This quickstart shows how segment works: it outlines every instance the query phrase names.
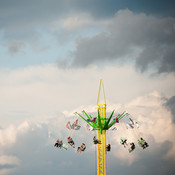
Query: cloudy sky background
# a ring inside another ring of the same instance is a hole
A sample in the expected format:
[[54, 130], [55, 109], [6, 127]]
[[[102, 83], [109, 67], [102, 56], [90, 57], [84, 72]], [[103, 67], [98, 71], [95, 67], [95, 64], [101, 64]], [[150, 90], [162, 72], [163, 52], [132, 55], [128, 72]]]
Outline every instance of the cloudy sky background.
[[[32, 1], [17, 0], [13, 1], [7, 0], [0, 0], [0, 133], [0, 175], [27, 175], [31, 174], [44, 175], [50, 174], [54, 175], [59, 174], [63, 175], [72, 174], [96, 174], [96, 151], [92, 142], [93, 132], [87, 132], [85, 128], [86, 124], [80, 119], [79, 121], [82, 127], [79, 131], [69, 131], [64, 127], [68, 120], [72, 122], [77, 118], [73, 113], [77, 111], [81, 113], [83, 109], [92, 114], [96, 111], [96, 103], [100, 78], [103, 78], [107, 105], [107, 116], [114, 108], [116, 114], [126, 111], [141, 125], [138, 130], [125, 129], [124, 124], [128, 119], [124, 119], [116, 132], [109, 131], [107, 142], [111, 142], [112, 150], [107, 156], [107, 173], [110, 175], [118, 173], [122, 175], [131, 174], [150, 174], [175, 175], [175, 151], [175, 61], [175, 4], [172, 0], [161, 1], [135, 0], [131, 1], [127, 0], [82, 0], [48, 0], [38, 0]], [[53, 148], [55, 141], [59, 136], [65, 142], [68, 135], [73, 137], [77, 147], [83, 142], [87, 144], [87, 150], [80, 156], [72, 147], [66, 151]], [[119, 140], [121, 136], [127, 137], [129, 142], [136, 141], [138, 137], [143, 136], [148, 142], [150, 146], [144, 151], [136, 145], [136, 150], [130, 154], [120, 145]]]

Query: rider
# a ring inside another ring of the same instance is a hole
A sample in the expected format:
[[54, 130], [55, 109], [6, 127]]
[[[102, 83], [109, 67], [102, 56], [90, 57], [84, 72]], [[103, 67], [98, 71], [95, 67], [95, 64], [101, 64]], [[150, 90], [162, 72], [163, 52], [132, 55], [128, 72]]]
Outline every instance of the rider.
[[97, 137], [95, 136], [94, 135], [93, 140], [94, 144], [101, 144], [101, 141], [95, 138]]
[[69, 144], [74, 148], [75, 148], [75, 144], [72, 138], [69, 136], [67, 139]]
[[121, 136], [120, 142], [123, 146], [124, 145], [125, 148], [128, 144], [127, 143], [127, 139], [126, 139], [122, 137]]
[[149, 146], [147, 142], [141, 137], [140, 140], [138, 138], [138, 142], [139, 146], [140, 146], [144, 149]]
[[86, 146], [83, 142], [80, 148], [82, 152], [83, 151], [86, 149]]
[[135, 149], [135, 145], [132, 141], [132, 143], [130, 143], [130, 149], [129, 147], [128, 151], [131, 152]]
[[107, 145], [106, 146], [106, 151], [110, 151], [111, 147], [111, 145], [109, 144]]
[[57, 147], [61, 148], [63, 144], [62, 139], [60, 142], [58, 138], [54, 146]]

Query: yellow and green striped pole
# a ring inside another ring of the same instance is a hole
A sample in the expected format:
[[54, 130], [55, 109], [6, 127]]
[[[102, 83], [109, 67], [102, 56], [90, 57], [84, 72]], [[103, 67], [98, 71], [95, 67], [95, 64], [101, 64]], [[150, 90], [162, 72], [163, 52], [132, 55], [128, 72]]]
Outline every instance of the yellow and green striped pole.
[[[114, 109], [112, 112], [109, 118], [106, 118], [106, 102], [105, 97], [103, 83], [101, 78], [98, 94], [97, 103], [97, 118], [95, 122], [91, 122], [87, 121], [92, 119], [92, 117], [91, 116], [87, 114], [84, 110], [82, 111], [85, 115], [87, 118], [87, 119], [85, 118], [80, 114], [76, 112], [75, 113], [80, 117], [94, 129], [97, 130], [97, 139], [101, 141], [101, 144], [97, 144], [97, 175], [106, 175], [106, 130], [107, 130], [115, 124], [115, 118], [110, 124], [110, 121], [114, 113]], [[118, 114], [116, 118], [119, 120], [125, 116], [126, 114], [124, 111], [122, 114]], [[100, 102], [100, 95], [101, 89], [102, 87], [103, 95], [103, 102]]]
[[[106, 130], [102, 130], [102, 132], [101, 133], [99, 129], [97, 131], [97, 139], [101, 141], [101, 144], [97, 144], [97, 175], [106, 175]], [[99, 114], [102, 121], [101, 122], [101, 123], [103, 127], [105, 122], [106, 116], [106, 102], [105, 97], [103, 83], [101, 78], [100, 83], [98, 95], [97, 102], [97, 117]], [[99, 104], [99, 100], [100, 96], [101, 86], [103, 89], [103, 96], [104, 102], [103, 104]]]

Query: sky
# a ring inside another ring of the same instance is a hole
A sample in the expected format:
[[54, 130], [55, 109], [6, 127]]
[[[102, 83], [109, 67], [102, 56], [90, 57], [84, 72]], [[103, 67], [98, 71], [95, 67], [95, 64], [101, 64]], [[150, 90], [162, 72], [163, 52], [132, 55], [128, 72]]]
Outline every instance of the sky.
[[[96, 133], [87, 131], [85, 122], [79, 118], [81, 129], [77, 131], [70, 131], [65, 126], [68, 121], [73, 122], [79, 117], [73, 113], [78, 112], [82, 115], [82, 109], [94, 116], [96, 115], [96, 105], [100, 79], [103, 79], [107, 108], [107, 117], [115, 109], [114, 116], [125, 111], [129, 114], [131, 118], [139, 123], [139, 129], [126, 129], [125, 124], [129, 122], [127, 117], [123, 118], [117, 126], [117, 131], [107, 131], [107, 143], [111, 143], [111, 151], [107, 153], [107, 175], [118, 174], [122, 175], [133, 174], [151, 175], [155, 174], [164, 175], [175, 175], [175, 169], [175, 58], [175, 2], [171, 0], [131, 0], [40, 0], [0, 0], [0, 134], [0, 175], [27, 175], [31, 174], [44, 175], [92, 174], [96, 175], [96, 149], [91, 140]], [[62, 139], [65, 144], [69, 135], [74, 139], [76, 148], [69, 147], [68, 150], [54, 148], [54, 144], [57, 138]], [[134, 142], [137, 148], [131, 153], [120, 144], [120, 137], [126, 137], [129, 143]], [[147, 149], [143, 150], [138, 146], [137, 141], [138, 137], [142, 137], [150, 144]], [[75, 149], [83, 143], [87, 146], [86, 151], [79, 155]]]

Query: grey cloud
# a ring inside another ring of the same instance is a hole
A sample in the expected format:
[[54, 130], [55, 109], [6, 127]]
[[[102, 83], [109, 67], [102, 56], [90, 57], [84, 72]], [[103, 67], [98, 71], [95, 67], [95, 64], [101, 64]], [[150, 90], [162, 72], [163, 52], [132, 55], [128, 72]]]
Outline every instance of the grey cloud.
[[166, 16], [175, 16], [174, 10], [175, 4], [173, 0], [168, 0], [165, 2], [161, 1], [154, 1], [142, 0], [144, 1], [133, 0], [132, 3], [128, 0], [124, 2], [121, 0], [115, 1], [117, 0], [111, 0], [107, 1], [103, 0], [90, 0], [86, 1], [78, 0], [58, 0], [60, 1], [52, 0], [49, 1], [45, 0], [33, 0], [29, 1], [25, 0], [17, 0], [15, 1], [7, 0], [0, 2], [0, 17], [1, 21], [0, 23], [0, 27], [5, 33], [6, 37], [15, 37], [15, 39], [19, 39], [28, 35], [33, 36], [36, 27], [42, 27], [46, 28], [53, 21], [57, 21], [62, 18], [72, 14], [72, 13], [76, 13], [83, 12], [91, 14], [95, 18], [105, 18], [113, 16], [118, 10], [128, 8], [132, 10], [132, 11], [143, 12], [147, 14], [156, 14]]
[[165, 52], [163, 56], [162, 63], [160, 66], [159, 71], [160, 72], [174, 72], [175, 68], [175, 44], [172, 44], [174, 45], [168, 47]]
[[173, 119], [172, 117], [174, 124], [175, 122], [175, 96], [173, 96], [169, 99], [168, 99], [165, 105], [167, 108], [168, 106], [168, 110], [169, 108], [173, 116]]
[[156, 143], [152, 140], [153, 141], [148, 144], [151, 146], [144, 150], [138, 150], [141, 148], [137, 147], [136, 146], [135, 152], [132, 152], [134, 155], [139, 153], [137, 161], [136, 161], [130, 166], [129, 167], [124, 163], [119, 160], [115, 160], [114, 162], [114, 157], [110, 155], [110, 159], [108, 159], [108, 172], [110, 172], [110, 174], [115, 174], [117, 170], [117, 172], [122, 175], [131, 174], [139, 175], [140, 174], [145, 175], [149, 174], [152, 175], [157, 174], [164, 175], [168, 174], [172, 175], [175, 173], [175, 169], [173, 165], [174, 165], [174, 161], [164, 159], [164, 157], [167, 153], [172, 147], [172, 143], [170, 142], [166, 142], [159, 144]]
[[117, 60], [121, 62], [125, 62], [127, 60], [135, 63], [137, 68], [141, 71], [146, 71], [148, 67], [155, 68], [159, 73], [166, 72], [174, 72], [175, 70], [174, 62], [175, 44], [175, 18], [156, 18], [152, 16], [148, 16], [142, 13], [140, 14], [135, 14], [129, 10], [122, 10], [117, 13], [111, 23], [108, 27], [107, 33], [102, 33], [90, 38], [79, 38], [76, 43], [76, 50], [71, 54], [74, 56], [74, 60], [71, 66], [77, 67], [80, 66], [87, 66], [96, 62], [113, 61]]
[[15, 165], [11, 164], [7, 164], [3, 165], [0, 165], [0, 170], [5, 169], [11, 169], [17, 167], [17, 165], [13, 164]]
[[[149, 1], [145, 0], [141, 1], [133, 0], [132, 2], [128, 0], [125, 1], [121, 0], [111, 0], [107, 1], [103, 0], [90, 0], [86, 1], [78, 0], [58, 0], [60, 1], [52, 0], [49, 1], [45, 0], [33, 0], [29, 1], [25, 0], [16, 0], [14, 1], [8, 0], [0, 2], [0, 31], [2, 31], [2, 37], [1, 42], [5, 42], [9, 43], [13, 40], [26, 42], [24, 46], [28, 44], [31, 45], [41, 38], [39, 30], [48, 31], [53, 35], [51, 31], [53, 27], [53, 24], [58, 23], [63, 19], [74, 14], [85, 13], [90, 14], [95, 20], [102, 19], [108, 19], [114, 15], [118, 10], [128, 8], [135, 12], [143, 12], [147, 14], [152, 14], [160, 16], [175, 16], [174, 8], [174, 1], [168, 0], [165, 2], [161, 1]], [[122, 44], [114, 48], [112, 44], [117, 44], [109, 41], [114, 37], [111, 35], [112, 38], [108, 37], [108, 39], [100, 39], [101, 36], [96, 36], [99, 38], [99, 42], [105, 40], [105, 44], [107, 42], [109, 47], [103, 46], [100, 44], [102, 48], [98, 48], [104, 53], [100, 55], [97, 48], [93, 48], [94, 52], [99, 54], [99, 59], [106, 57], [106, 61], [110, 57], [114, 59], [118, 56], [127, 55], [124, 53], [124, 48]], [[82, 65], [87, 66], [94, 56], [92, 52], [88, 52], [89, 56], [87, 59], [86, 57], [82, 63], [81, 58], [77, 58], [75, 61], [75, 65]], [[65, 31], [58, 32], [53, 34], [55, 38], [59, 38], [58, 40], [63, 43], [61, 37], [65, 41], [69, 34], [65, 33]], [[8, 49], [9, 52], [13, 54], [18, 52], [22, 47], [9, 44], [7, 45], [12, 45]], [[160, 71], [171, 71], [174, 67], [166, 65], [166, 67], [160, 67]], [[81, 56], [81, 53], [72, 53], [76, 57]], [[83, 43], [87, 41], [83, 41], [78, 42], [85, 45], [85, 47], [90, 45], [84, 44]], [[88, 42], [94, 44], [96, 43], [99, 45], [98, 42], [90, 41]], [[127, 51], [130, 49], [123, 43]], [[144, 66], [138, 61], [138, 65], [142, 65], [144, 70]], [[66, 64], [64, 60], [62, 65]], [[84, 50], [81, 46], [80, 49]], [[60, 36], [55, 36], [57, 34]], [[116, 51], [118, 53], [116, 56]], [[76, 47], [79, 49], [79, 46]]]
[[25, 45], [26, 44], [22, 41], [13, 41], [9, 43], [8, 48], [9, 53], [13, 54], [19, 52]]
[[63, 1], [58, 1], [59, 3], [55, 5], [51, 3], [46, 1], [42, 1], [42, 3], [39, 1], [23, 1], [19, 0], [17, 1], [7, 1], [2, 3], [0, 7], [0, 14], [1, 20], [0, 27], [3, 31], [4, 33], [4, 37], [7, 39], [13, 39], [17, 40], [24, 39], [22, 40], [28, 39], [31, 37], [36, 37], [37, 35], [37, 28], [43, 27], [47, 27], [52, 21], [57, 19], [62, 12], [62, 8], [58, 8], [65, 5], [61, 3]]
[[[55, 126], [56, 124], [51, 123], [48, 125], [44, 124], [40, 125], [38, 128], [37, 125], [32, 125], [32, 127], [26, 134], [22, 134], [18, 136], [16, 143], [10, 148], [8, 147], [3, 150], [4, 152], [12, 155], [13, 154], [18, 157], [20, 161], [20, 165], [18, 165], [17, 169], [12, 173], [15, 175], [20, 175], [24, 174], [28, 175], [33, 174], [43, 175], [50, 174], [57, 175], [55, 174], [60, 174], [64, 175], [69, 174], [86, 174], [84, 175], [92, 174], [95, 170], [95, 165], [94, 152], [90, 152], [87, 150], [84, 154], [80, 155], [76, 152], [76, 148], [74, 149], [71, 147], [67, 150], [56, 148], [55, 149], [54, 144], [58, 136], [58, 134], [65, 144], [66, 142], [67, 134], [59, 128], [59, 124], [55, 129], [57, 132], [57, 137], [55, 137], [55, 140], [48, 138], [47, 136], [49, 125]], [[78, 137], [78, 132], [72, 133], [72, 137], [75, 141], [76, 147], [81, 144], [83, 139], [86, 144], [87, 140], [81, 136], [82, 132]], [[91, 160], [93, 156], [93, 161]], [[11, 168], [10, 166], [6, 168]], [[57, 120], [53, 120], [58, 122]], [[67, 131], [66, 126], [65, 129]], [[89, 166], [91, 167], [89, 170]], [[89, 144], [88, 145], [89, 148]]]

